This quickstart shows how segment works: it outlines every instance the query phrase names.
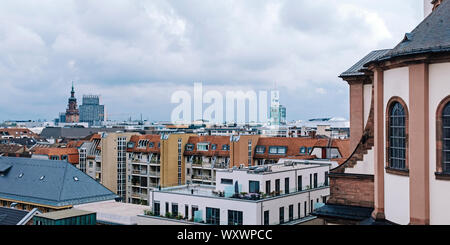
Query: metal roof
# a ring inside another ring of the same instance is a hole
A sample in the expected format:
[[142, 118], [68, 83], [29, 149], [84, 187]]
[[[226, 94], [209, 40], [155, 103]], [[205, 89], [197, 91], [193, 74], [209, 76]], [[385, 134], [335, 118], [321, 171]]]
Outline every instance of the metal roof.
[[67, 162], [26, 158], [18, 158], [0, 157], [0, 165], [7, 164], [12, 166], [6, 174], [0, 176], [0, 198], [14, 200], [20, 202], [26, 202], [57, 207], [115, 199], [118, 196], [72, 165]]
[[82, 216], [91, 214], [95, 214], [95, 212], [81, 210], [75, 209], [71, 208], [73, 209], [69, 209], [58, 211], [41, 214], [36, 215], [36, 217], [40, 217], [53, 220], [59, 220], [74, 217]]
[[443, 3], [418, 25], [411, 33], [407, 33], [401, 43], [399, 44], [393, 49], [378, 60], [382, 61], [401, 56], [427, 53], [446, 52], [450, 51], [450, 1], [443, 1]]
[[373, 208], [359, 207], [354, 206], [336, 205], [328, 204], [324, 206], [316, 209], [315, 209], [313, 213], [312, 214], [317, 216], [339, 218], [354, 220], [361, 221], [369, 218], [370, 217], [372, 212], [373, 212]]
[[362, 59], [359, 61], [346, 71], [340, 75], [341, 78], [345, 77], [354, 76], [358, 76], [365, 75], [363, 74], [365, 73], [360, 71], [364, 69], [365, 64], [378, 59], [386, 54], [391, 50], [388, 49], [382, 49], [384, 50], [379, 50], [373, 51], [371, 52]]
[[23, 218], [29, 214], [29, 212], [27, 211], [20, 210], [9, 208], [0, 207], [0, 225], [17, 225]]

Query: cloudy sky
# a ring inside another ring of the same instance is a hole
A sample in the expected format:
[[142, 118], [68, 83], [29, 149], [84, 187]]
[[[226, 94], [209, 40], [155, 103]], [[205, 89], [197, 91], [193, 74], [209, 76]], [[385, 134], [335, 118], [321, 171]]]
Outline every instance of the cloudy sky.
[[178, 90], [192, 90], [194, 82], [202, 82], [206, 90], [218, 90], [224, 93], [229, 90], [272, 90], [275, 82], [281, 93], [281, 103], [287, 107], [288, 120], [304, 119], [329, 116], [349, 118], [348, 85], [336, 77], [372, 50], [393, 47], [401, 40], [405, 32], [411, 31], [423, 18], [423, 0], [191, 0], [38, 0], [2, 0], [0, 11], [0, 81], [2, 92], [0, 99], [0, 120], [55, 119], [66, 107], [71, 85], [73, 80], [80, 105], [82, 94], [100, 94], [111, 119], [138, 118], [141, 112], [146, 120], [170, 120], [171, 110], [177, 106], [170, 103], [171, 94]]

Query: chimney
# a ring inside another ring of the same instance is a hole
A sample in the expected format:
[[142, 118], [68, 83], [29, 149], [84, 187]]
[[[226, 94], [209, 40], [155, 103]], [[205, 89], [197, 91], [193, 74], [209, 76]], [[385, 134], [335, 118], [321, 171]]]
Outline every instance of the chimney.
[[444, 0], [424, 0], [424, 18], [429, 17], [427, 16], [433, 12]]

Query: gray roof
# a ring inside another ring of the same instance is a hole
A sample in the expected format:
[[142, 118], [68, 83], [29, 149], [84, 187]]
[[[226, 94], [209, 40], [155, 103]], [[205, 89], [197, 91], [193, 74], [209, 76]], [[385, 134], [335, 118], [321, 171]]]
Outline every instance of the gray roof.
[[382, 61], [401, 56], [427, 53], [446, 52], [450, 51], [450, 1], [443, 1], [443, 3], [418, 25], [411, 33], [407, 33], [401, 43], [378, 60]]
[[57, 207], [115, 199], [117, 196], [105, 187], [66, 161], [59, 161], [45, 160], [26, 158], [16, 158], [0, 157], [0, 166], [4, 166], [11, 165], [10, 169], [4, 174], [0, 176], [0, 198], [14, 200], [20, 202], [26, 202]]
[[46, 213], [35, 215], [38, 217], [40, 217], [53, 220], [59, 220], [74, 217], [83, 216], [91, 214], [96, 214], [96, 212], [87, 211], [75, 209], [71, 208], [72, 209], [67, 209], [59, 211], [57, 211]]
[[361, 221], [370, 218], [372, 211], [373, 213], [373, 208], [361, 207], [352, 206], [346, 205], [342, 205], [326, 204], [325, 206], [315, 209], [313, 213], [312, 214], [316, 216], [323, 217], [339, 218], [353, 220], [357, 220]]
[[363, 70], [365, 64], [378, 59], [386, 54], [391, 50], [387, 49], [382, 49], [384, 50], [379, 50], [373, 51], [371, 52], [362, 59], [359, 61], [346, 71], [340, 75], [341, 78], [345, 77], [354, 76], [360, 76], [365, 74], [360, 70]]
[[10, 208], [0, 207], [0, 225], [17, 225], [24, 217], [28, 215], [29, 212], [27, 211], [19, 210]]
[[40, 137], [47, 139], [58, 139], [62, 138], [81, 139], [93, 134], [100, 132], [115, 132], [120, 129], [108, 128], [78, 128], [46, 127], [48, 128], [44, 128], [40, 135]]

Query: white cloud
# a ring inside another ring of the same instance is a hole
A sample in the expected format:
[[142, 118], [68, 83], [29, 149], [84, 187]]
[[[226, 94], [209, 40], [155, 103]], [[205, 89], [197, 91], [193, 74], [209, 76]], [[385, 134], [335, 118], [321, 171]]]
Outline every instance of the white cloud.
[[328, 116], [348, 116], [347, 85], [336, 76], [373, 49], [392, 47], [421, 20], [421, 0], [376, 1], [370, 0], [301, 0], [181, 0], [177, 1], [157, 0], [42, 0], [37, 2], [21, 0], [4, 0], [0, 9], [0, 84], [7, 89], [9, 94], [0, 99], [0, 119], [55, 118], [59, 112], [65, 109], [71, 81], [76, 80], [77, 96], [94, 91], [102, 95], [110, 113], [142, 113], [156, 120], [167, 120], [173, 107], [168, 101], [172, 92], [183, 86], [189, 87], [198, 80], [209, 86], [232, 90], [239, 85], [257, 90], [271, 88], [275, 80], [282, 91], [282, 101], [288, 108], [288, 118], [293, 119], [314, 116], [318, 107]]

